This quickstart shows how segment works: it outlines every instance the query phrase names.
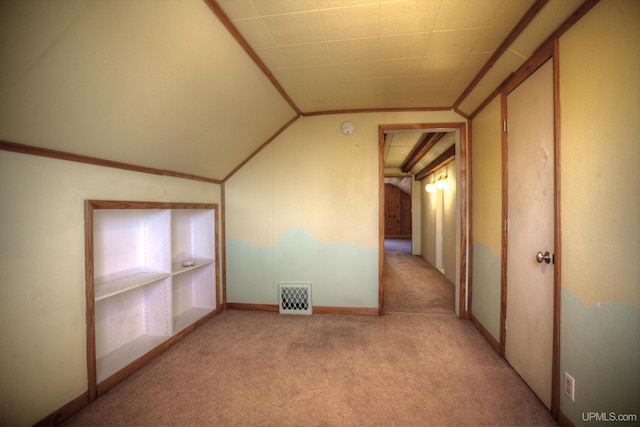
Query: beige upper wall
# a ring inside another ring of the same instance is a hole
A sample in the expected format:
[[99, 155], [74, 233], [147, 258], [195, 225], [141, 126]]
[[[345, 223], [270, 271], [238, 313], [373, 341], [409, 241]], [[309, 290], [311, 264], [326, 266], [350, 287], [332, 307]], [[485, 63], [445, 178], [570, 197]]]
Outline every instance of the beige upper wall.
[[[640, 50], [640, 2], [629, 0], [617, 1], [603, 1], [572, 28], [560, 41], [560, 99], [562, 111], [561, 126], [562, 222], [562, 285], [567, 288], [588, 307], [606, 302], [625, 302], [640, 306], [640, 288], [638, 284], [640, 265], [637, 261], [640, 251], [640, 123]], [[583, 82], [600, 82], [607, 83], [585, 86]]]
[[490, 249], [497, 257], [502, 253], [502, 235], [501, 230], [502, 208], [502, 131], [500, 126], [501, 118], [501, 110], [500, 97], [496, 96], [473, 120], [472, 129], [472, 150], [473, 164], [472, 169], [473, 237], [474, 243], [481, 243]]
[[341, 133], [340, 124], [348, 118], [340, 115], [316, 116], [299, 119], [282, 134], [267, 146], [225, 184], [228, 205], [227, 240], [240, 239], [245, 240], [257, 246], [268, 246], [273, 244], [288, 230], [294, 228], [304, 229], [317, 239], [325, 243], [347, 242], [360, 246], [377, 247], [378, 167], [378, 124], [381, 119], [380, 114], [355, 114], [348, 117], [357, 126], [354, 134], [347, 136]]
[[3, 349], [0, 353], [0, 419], [0, 425], [31, 425], [87, 391], [84, 229], [84, 199], [98, 199], [206, 203], [221, 203], [221, 185], [195, 181], [126, 171], [9, 152], [0, 150], [0, 237], [0, 333]]
[[[304, 117], [299, 119], [253, 158], [225, 184], [228, 205], [227, 240], [244, 239], [258, 246], [270, 246], [288, 229], [298, 227], [311, 232], [314, 237], [326, 243], [346, 241], [359, 246], [378, 247], [378, 125], [386, 124], [465, 122], [457, 114], [450, 112], [399, 112], [395, 113], [359, 113]], [[355, 132], [347, 137], [340, 132], [340, 124], [348, 120], [355, 124]]]

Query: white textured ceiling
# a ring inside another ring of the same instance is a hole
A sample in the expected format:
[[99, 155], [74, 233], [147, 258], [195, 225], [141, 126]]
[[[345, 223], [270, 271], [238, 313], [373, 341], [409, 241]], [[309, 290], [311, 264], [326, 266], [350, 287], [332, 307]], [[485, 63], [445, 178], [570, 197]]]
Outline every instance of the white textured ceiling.
[[[460, 99], [474, 77], [535, 0], [13, 0], [0, 0], [0, 140], [222, 180], [298, 114], [334, 111], [409, 108], [452, 108], [458, 99], [458, 110], [468, 115], [556, 29], [581, 4], [583, 0], [550, 0], [467, 96]], [[267, 68], [252, 61], [252, 51]], [[214, 13], [216, 8], [225, 11], [221, 18]], [[234, 37], [234, 28], [244, 40]]]
[[[581, 0], [551, 0], [515, 40], [468, 96], [461, 98], [466, 89], [521, 19], [534, 4], [533, 0], [214, 0], [224, 11], [232, 24], [262, 61], [299, 110], [305, 113], [367, 109], [418, 108], [458, 108], [469, 115], [507, 76], [519, 68], [540, 44], [581, 4]], [[390, 133], [386, 137], [384, 162], [386, 171], [398, 170], [421, 137], [421, 133]], [[453, 134], [447, 134], [409, 172], [416, 174], [454, 143]]]
[[[451, 107], [514, 27], [533, 4], [533, 0], [216, 0], [231, 21], [265, 64], [302, 112], [360, 109]], [[529, 55], [581, 2], [572, 0], [551, 0], [535, 31], [517, 42]], [[501, 71], [503, 78], [524, 62], [525, 56], [509, 63], [513, 69]]]
[[399, 171], [408, 154], [418, 142], [422, 134], [418, 132], [395, 132], [391, 133], [385, 134], [384, 157], [384, 161], [385, 169], [388, 169], [390, 172], [394, 170]]
[[394, 1], [366, 0], [308, 0], [280, 1], [258, 0], [248, 1], [218, 0], [235, 25], [302, 111], [437, 106], [451, 106], [530, 6], [534, 0], [416, 0]]

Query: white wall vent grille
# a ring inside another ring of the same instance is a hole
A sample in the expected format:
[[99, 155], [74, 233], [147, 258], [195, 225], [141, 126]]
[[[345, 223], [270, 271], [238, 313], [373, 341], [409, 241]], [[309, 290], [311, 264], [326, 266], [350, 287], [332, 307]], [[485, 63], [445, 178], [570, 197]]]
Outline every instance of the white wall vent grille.
[[279, 314], [312, 314], [311, 288], [311, 284], [285, 284], [281, 283], [279, 286]]

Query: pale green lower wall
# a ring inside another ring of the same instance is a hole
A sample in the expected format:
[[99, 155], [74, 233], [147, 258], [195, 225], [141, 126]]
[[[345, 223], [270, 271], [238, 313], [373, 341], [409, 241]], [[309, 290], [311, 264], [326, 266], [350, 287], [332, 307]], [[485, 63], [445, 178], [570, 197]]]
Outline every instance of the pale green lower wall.
[[377, 307], [378, 301], [377, 289], [369, 285], [377, 281], [378, 262], [376, 249], [357, 246], [343, 242], [329, 243], [320, 242], [304, 230], [295, 228], [286, 231], [273, 246], [253, 246], [249, 242], [236, 240], [227, 242], [228, 270], [227, 279], [235, 286], [229, 287], [227, 295], [229, 301], [241, 303], [264, 304], [278, 304], [277, 289], [279, 283], [310, 283], [312, 287], [312, 305], [320, 306]]
[[221, 203], [220, 186], [201, 182], [132, 172], [15, 153], [0, 151], [0, 333], [0, 426], [31, 425], [87, 391], [85, 304], [84, 199], [99, 199], [211, 203]]
[[500, 321], [501, 299], [501, 269], [502, 263], [500, 254], [496, 254], [486, 246], [481, 243], [473, 243], [473, 265], [472, 269], [473, 285], [473, 293], [472, 314], [487, 330], [498, 342], [500, 339]]
[[[640, 425], [640, 308], [631, 304], [619, 303], [605, 303], [586, 308], [570, 290], [562, 288], [562, 303], [561, 331], [562, 341], [560, 367], [562, 379], [565, 371], [575, 378], [575, 402], [561, 393], [561, 406], [563, 413], [577, 425]], [[596, 422], [595, 418], [589, 419], [589, 412], [612, 414], [634, 414], [638, 417], [635, 423], [613, 423], [609, 421]]]

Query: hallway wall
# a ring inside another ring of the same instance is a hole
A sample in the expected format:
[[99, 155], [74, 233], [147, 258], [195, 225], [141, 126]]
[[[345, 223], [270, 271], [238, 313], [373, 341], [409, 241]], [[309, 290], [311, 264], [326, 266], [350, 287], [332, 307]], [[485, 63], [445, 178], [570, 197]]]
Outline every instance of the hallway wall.
[[500, 340], [501, 279], [502, 257], [502, 138], [500, 96], [496, 96], [473, 120], [471, 145], [472, 159], [471, 177], [472, 187], [471, 199], [472, 203], [472, 241], [473, 259], [471, 275], [472, 281], [472, 296], [471, 313], [487, 330], [496, 341]]
[[[458, 196], [457, 187], [456, 163], [452, 162], [439, 169], [433, 174], [428, 176], [420, 182], [421, 192], [421, 256], [434, 266], [438, 268], [436, 260], [437, 243], [436, 229], [436, 204], [441, 202], [443, 207], [442, 216], [442, 263], [445, 277], [452, 283], [456, 283], [456, 271], [457, 239], [456, 228], [458, 223], [456, 206]], [[442, 175], [447, 174], [448, 188], [429, 193], [425, 189], [426, 184], [433, 181], [435, 177]]]

